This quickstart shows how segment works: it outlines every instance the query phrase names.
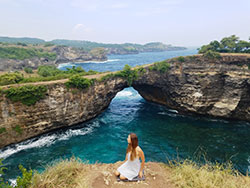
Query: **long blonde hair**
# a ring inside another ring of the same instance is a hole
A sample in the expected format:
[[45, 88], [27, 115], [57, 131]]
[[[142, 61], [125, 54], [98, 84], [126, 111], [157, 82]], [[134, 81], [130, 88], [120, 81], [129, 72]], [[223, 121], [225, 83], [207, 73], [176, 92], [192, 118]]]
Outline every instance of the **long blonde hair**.
[[136, 134], [135, 133], [131, 133], [129, 134], [131, 139], [131, 143], [129, 144], [128, 145], [127, 149], [126, 154], [131, 151], [130, 158], [131, 162], [132, 161], [136, 158], [136, 148], [138, 145], [138, 138]]

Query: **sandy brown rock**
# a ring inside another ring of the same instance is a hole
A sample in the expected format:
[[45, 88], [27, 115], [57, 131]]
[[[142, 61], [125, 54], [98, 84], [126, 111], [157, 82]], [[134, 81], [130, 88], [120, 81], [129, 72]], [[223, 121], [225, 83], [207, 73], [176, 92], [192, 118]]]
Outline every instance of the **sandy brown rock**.
[[170, 176], [170, 172], [165, 168], [163, 163], [159, 163], [149, 162], [145, 163], [144, 171], [145, 177], [145, 181], [131, 182], [121, 182], [123, 181], [118, 182], [114, 173], [116, 169], [123, 163], [120, 161], [113, 164], [102, 164], [94, 165], [90, 171], [91, 171], [87, 179], [91, 188], [123, 188], [127, 187], [138, 188], [142, 188], [146, 187], [151, 188], [174, 188], [175, 186], [171, 183]]

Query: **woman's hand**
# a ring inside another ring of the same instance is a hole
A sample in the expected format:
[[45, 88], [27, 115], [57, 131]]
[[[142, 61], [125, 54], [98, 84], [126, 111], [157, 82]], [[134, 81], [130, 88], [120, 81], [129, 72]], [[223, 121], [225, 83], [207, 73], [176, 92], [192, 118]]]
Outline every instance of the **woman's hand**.
[[142, 178], [143, 174], [141, 170], [139, 173], [139, 177]]

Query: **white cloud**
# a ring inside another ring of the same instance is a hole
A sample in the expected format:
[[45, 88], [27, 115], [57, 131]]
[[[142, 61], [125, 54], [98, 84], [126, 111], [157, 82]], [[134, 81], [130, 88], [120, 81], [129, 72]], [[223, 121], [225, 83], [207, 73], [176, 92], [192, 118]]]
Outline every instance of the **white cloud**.
[[72, 31], [74, 35], [75, 34], [79, 32], [80, 33], [84, 32], [87, 33], [91, 32], [92, 30], [92, 28], [88, 27], [83, 24], [79, 23], [81, 24], [77, 24], [73, 27]]

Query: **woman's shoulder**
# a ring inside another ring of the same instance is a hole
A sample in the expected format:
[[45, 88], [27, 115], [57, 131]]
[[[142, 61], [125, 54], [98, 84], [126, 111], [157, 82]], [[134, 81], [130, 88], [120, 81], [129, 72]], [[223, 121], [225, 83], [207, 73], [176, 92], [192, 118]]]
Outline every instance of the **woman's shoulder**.
[[137, 152], [138, 151], [141, 152], [142, 150], [139, 145], [136, 147]]

